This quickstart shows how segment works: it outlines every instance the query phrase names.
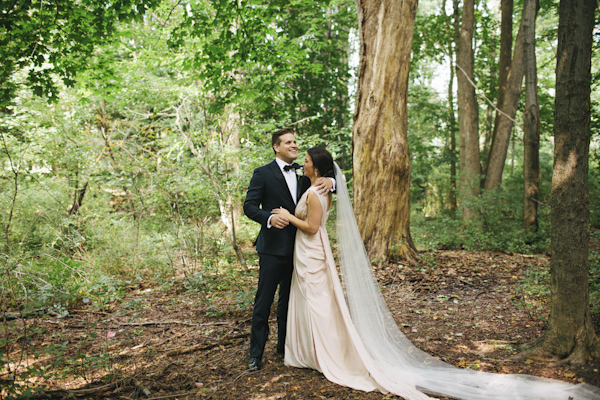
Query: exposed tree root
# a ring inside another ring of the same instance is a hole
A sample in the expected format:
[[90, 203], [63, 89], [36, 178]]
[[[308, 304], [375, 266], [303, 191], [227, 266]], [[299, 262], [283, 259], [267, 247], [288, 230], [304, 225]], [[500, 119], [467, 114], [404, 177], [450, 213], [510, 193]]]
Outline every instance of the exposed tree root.
[[588, 364], [591, 359], [600, 359], [600, 344], [598, 338], [594, 335], [581, 335], [577, 337], [575, 345], [568, 354], [564, 354], [560, 347], [556, 338], [553, 334], [547, 332], [544, 336], [527, 346], [524, 351], [514, 356], [515, 359], [532, 359], [543, 360], [557, 366], [565, 365], [578, 366], [583, 366]]

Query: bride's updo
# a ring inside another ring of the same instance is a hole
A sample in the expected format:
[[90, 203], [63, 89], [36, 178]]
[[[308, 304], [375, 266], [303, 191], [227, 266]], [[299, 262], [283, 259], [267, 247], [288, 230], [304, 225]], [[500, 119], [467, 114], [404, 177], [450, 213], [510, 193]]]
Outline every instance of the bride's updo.
[[335, 178], [334, 168], [334, 164], [332, 156], [325, 148], [321, 147], [313, 147], [307, 150], [308, 155], [311, 157], [313, 165], [321, 174], [321, 176]]

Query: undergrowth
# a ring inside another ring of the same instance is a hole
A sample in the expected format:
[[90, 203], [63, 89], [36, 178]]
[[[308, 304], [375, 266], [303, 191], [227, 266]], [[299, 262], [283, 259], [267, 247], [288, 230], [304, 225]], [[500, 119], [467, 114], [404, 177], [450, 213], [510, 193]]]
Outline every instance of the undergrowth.
[[[119, 371], [110, 358], [107, 351], [96, 352], [92, 355], [85, 353], [92, 341], [96, 344], [100, 339], [95, 337], [91, 327], [75, 342], [61, 341], [62, 345], [54, 345], [35, 350], [29, 345], [30, 341], [44, 334], [35, 323], [41, 319], [50, 318], [55, 319], [70, 318], [72, 309], [90, 308], [98, 312], [104, 312], [116, 304], [123, 302], [129, 292], [143, 286], [169, 292], [174, 285], [179, 290], [197, 294], [201, 302], [210, 303], [213, 296], [227, 297], [228, 308], [208, 308], [207, 314], [214, 316], [250, 307], [253, 300], [252, 294], [241, 282], [254, 272], [239, 266], [235, 254], [225, 238], [221, 224], [190, 225], [187, 229], [165, 224], [160, 234], [143, 228], [136, 241], [122, 239], [132, 236], [123, 234], [136, 231], [134, 224], [116, 220], [92, 227], [89, 221], [84, 245], [74, 251], [45, 245], [33, 250], [0, 254], [2, 268], [0, 280], [0, 397], [8, 399], [26, 398], [35, 395], [42, 387], [31, 383], [69, 376], [90, 379], [92, 371], [104, 370], [108, 375], [119, 375]], [[137, 305], [129, 301], [125, 308], [134, 310]], [[240, 238], [241, 243], [248, 243], [249, 239]], [[50, 364], [39, 360], [53, 360]], [[251, 256], [249, 263], [255, 263]], [[244, 226], [240, 231], [247, 232]]]
[[522, 215], [519, 208], [515, 206], [516, 202], [514, 194], [504, 190], [498, 190], [483, 193], [479, 198], [473, 199], [466, 205], [477, 211], [475, 217], [468, 221], [463, 221], [458, 214], [453, 215], [447, 211], [437, 213], [431, 216], [426, 216], [415, 208], [411, 216], [411, 232], [416, 245], [423, 250], [439, 249], [493, 250], [516, 252], [535, 252], [545, 250], [549, 243], [549, 231], [547, 210], [542, 208], [539, 215], [540, 227], [537, 233], [525, 233], [521, 227]]

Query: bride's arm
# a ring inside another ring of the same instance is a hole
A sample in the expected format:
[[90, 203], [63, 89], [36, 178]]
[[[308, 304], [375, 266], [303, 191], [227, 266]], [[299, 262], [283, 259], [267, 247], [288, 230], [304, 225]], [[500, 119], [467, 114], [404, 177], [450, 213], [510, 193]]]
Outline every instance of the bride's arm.
[[322, 215], [322, 209], [319, 200], [314, 192], [309, 191], [307, 199], [307, 219], [305, 220], [300, 219], [290, 213], [285, 209], [281, 208], [275, 209], [271, 212], [274, 214], [282, 214], [288, 217], [290, 223], [297, 227], [299, 229], [310, 234], [316, 234], [319, 228]]

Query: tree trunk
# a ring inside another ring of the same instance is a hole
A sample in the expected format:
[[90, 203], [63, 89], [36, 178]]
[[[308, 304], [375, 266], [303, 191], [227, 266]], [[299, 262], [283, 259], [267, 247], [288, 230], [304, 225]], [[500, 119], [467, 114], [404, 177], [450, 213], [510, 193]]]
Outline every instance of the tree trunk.
[[[508, 86], [508, 78], [511, 67], [513, 38], [513, 0], [501, 0], [501, 22], [500, 45], [500, 51], [498, 65], [498, 78], [497, 109], [501, 109]], [[496, 111], [493, 128], [488, 143], [486, 137], [486, 145], [484, 149], [484, 155], [485, 159], [483, 168], [484, 180], [483, 184], [485, 185], [485, 176], [487, 176], [492, 144], [496, 133], [499, 116], [498, 112]]]
[[510, 69], [507, 78], [506, 87], [498, 97], [503, 99], [498, 105], [498, 109], [496, 113], [494, 129], [486, 173], [484, 188], [487, 190], [494, 190], [501, 182], [507, 154], [512, 132], [514, 125], [514, 120], [521, 95], [522, 84], [524, 72], [524, 53], [523, 48], [524, 36], [522, 19], [516, 39], [513, 58], [510, 65]]
[[411, 49], [417, 4], [416, 0], [399, 1], [395, 0], [357, 0], [360, 46], [360, 66], [353, 131], [354, 208], [358, 226], [371, 260], [378, 264], [386, 262], [391, 255], [409, 259], [415, 258], [417, 253], [410, 232], [410, 161], [407, 137], [407, 94]]
[[588, 278], [589, 214], [588, 162], [590, 137], [590, 102], [592, 33], [596, 0], [560, 0], [559, 16], [554, 123], [555, 148], [551, 200], [551, 242], [552, 254], [550, 270], [551, 274], [551, 307], [548, 328], [533, 351], [549, 356], [556, 356], [573, 364], [586, 364], [590, 357], [600, 357], [600, 343], [595, 334], [590, 314]]
[[88, 185], [89, 181], [86, 181], [82, 188], [76, 188], [74, 192], [74, 196], [73, 203], [68, 211], [67, 215], [70, 216], [77, 214], [78, 211], [82, 204]]
[[456, 182], [456, 176], [457, 172], [456, 165], [456, 120], [455, 116], [453, 91], [454, 71], [454, 64], [452, 58], [450, 61], [450, 78], [448, 86], [448, 104], [449, 124], [450, 144], [449, 148], [450, 158], [450, 182], [449, 203], [449, 207], [453, 215], [456, 211], [457, 207], [457, 200], [456, 195], [457, 191]]
[[[456, 213], [457, 205], [457, 200], [456, 195], [457, 191], [456, 180], [457, 169], [456, 168], [456, 139], [457, 125], [455, 116], [454, 101], [454, 73], [455, 71], [454, 52], [451, 44], [449, 47], [450, 62], [450, 78], [448, 84], [448, 109], [449, 121], [450, 143], [450, 182], [449, 205], [452, 214]], [[453, 0], [453, 19], [454, 37], [458, 39], [460, 30], [460, 15], [459, 0]], [[441, 9], [445, 10], [445, 6]]]
[[500, 50], [498, 67], [499, 71], [498, 78], [498, 88], [497, 105], [500, 106], [503, 101], [504, 95], [507, 89], [508, 78], [511, 67], [512, 55], [513, 33], [512, 35], [513, 25], [513, 0], [501, 0], [501, 25], [500, 46]]
[[524, 133], [523, 137], [524, 149], [524, 193], [523, 216], [523, 230], [536, 232], [538, 228], [538, 201], [540, 168], [539, 163], [540, 124], [539, 111], [539, 102], [537, 92], [537, 71], [535, 51], [535, 21], [539, 5], [538, 0], [526, 0], [524, 4], [523, 16], [525, 68], [525, 91], [526, 103], [524, 113]]
[[457, 39], [457, 66], [458, 96], [460, 151], [460, 162], [459, 193], [463, 210], [463, 217], [466, 221], [474, 216], [473, 210], [465, 204], [470, 198], [477, 197], [480, 192], [480, 179], [481, 173], [479, 143], [479, 120], [473, 70], [474, 66], [473, 43], [474, 21], [474, 0], [465, 0], [463, 6], [462, 25]]

